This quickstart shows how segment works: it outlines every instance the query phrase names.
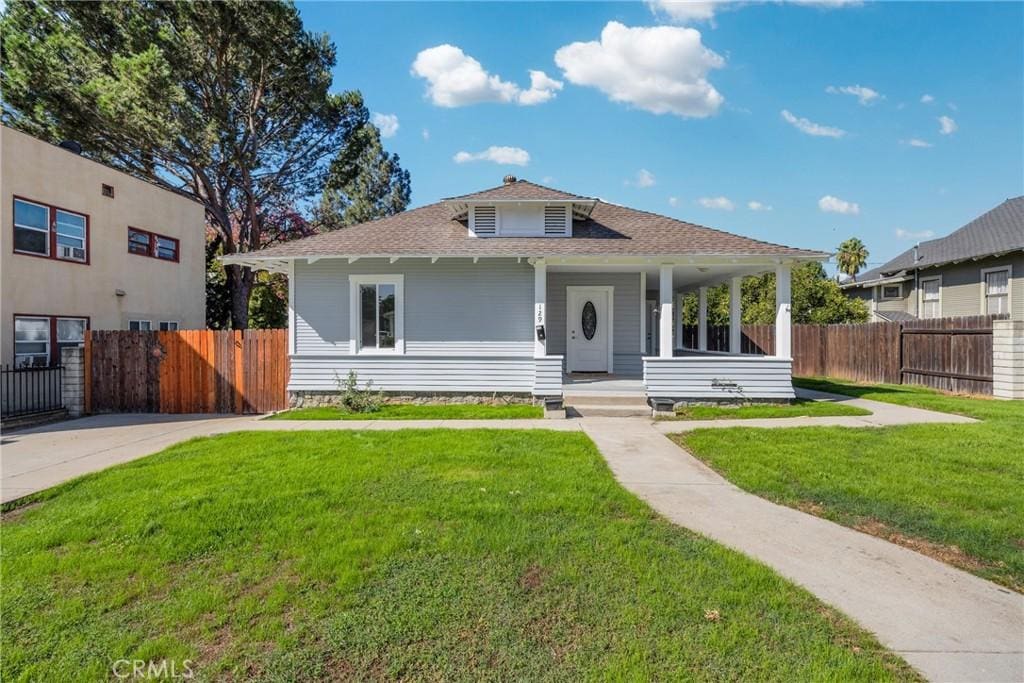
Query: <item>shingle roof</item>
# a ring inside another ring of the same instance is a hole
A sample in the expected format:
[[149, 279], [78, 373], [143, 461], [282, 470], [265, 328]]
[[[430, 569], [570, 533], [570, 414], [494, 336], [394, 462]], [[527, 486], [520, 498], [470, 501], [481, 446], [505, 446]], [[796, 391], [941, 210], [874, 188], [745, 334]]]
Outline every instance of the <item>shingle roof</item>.
[[913, 248], [907, 250], [881, 266], [858, 276], [858, 281], [866, 281], [907, 269], [920, 268], [1024, 249], [1024, 196], [1007, 200], [945, 237], [919, 243], [918, 260], [915, 264]]
[[[247, 255], [265, 258], [288, 258], [342, 256], [577, 256], [597, 255], [624, 256], [692, 255], [779, 256], [822, 258], [828, 255], [819, 251], [789, 247], [752, 239], [651, 213], [592, 199], [595, 206], [587, 219], [574, 221], [572, 237], [499, 237], [481, 238], [469, 236], [466, 221], [453, 219], [450, 204], [439, 202], [373, 221], [276, 245]], [[579, 196], [520, 181], [515, 183], [452, 199], [457, 201], [469, 198], [503, 199], [587, 199]]]
[[447, 201], [460, 200], [511, 200], [594, 201], [594, 198], [581, 196], [536, 184], [522, 179], [499, 186], [470, 194], [447, 198]]

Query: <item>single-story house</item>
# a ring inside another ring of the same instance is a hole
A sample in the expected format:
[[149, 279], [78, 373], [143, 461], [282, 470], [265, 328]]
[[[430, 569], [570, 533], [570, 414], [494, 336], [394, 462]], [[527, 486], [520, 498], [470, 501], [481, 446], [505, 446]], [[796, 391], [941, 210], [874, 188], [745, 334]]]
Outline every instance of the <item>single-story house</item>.
[[[792, 399], [790, 324], [790, 270], [795, 263], [828, 259], [827, 253], [772, 244], [508, 177], [497, 187], [444, 200], [378, 220], [273, 246], [259, 251], [225, 257], [223, 261], [289, 274], [290, 391], [294, 402], [337, 390], [337, 380], [356, 370], [360, 381], [390, 393], [445, 396], [515, 395], [529, 400], [562, 398], [565, 385], [594, 390], [635, 392], [658, 402]], [[777, 272], [777, 342], [774, 356], [740, 355], [740, 279], [768, 271]], [[731, 282], [732, 353], [706, 351], [706, 287]], [[677, 303], [684, 293], [697, 290], [702, 294], [700, 348], [681, 349], [682, 325]]]
[[923, 242], [897, 256], [878, 268], [872, 269], [841, 285], [848, 295], [866, 300], [875, 321], [897, 321], [924, 318], [994, 314], [1009, 314], [1012, 319], [1024, 320], [1024, 196], [1007, 200], [945, 237]]

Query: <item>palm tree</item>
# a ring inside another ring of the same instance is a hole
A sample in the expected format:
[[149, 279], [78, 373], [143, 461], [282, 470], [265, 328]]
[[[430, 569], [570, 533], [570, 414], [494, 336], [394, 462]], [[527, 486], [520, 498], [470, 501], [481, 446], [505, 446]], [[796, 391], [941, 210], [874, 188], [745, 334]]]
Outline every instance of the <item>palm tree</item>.
[[849, 276], [855, 281], [857, 273], [866, 265], [869, 254], [867, 249], [860, 239], [856, 238], [851, 238], [844, 241], [839, 245], [836, 257], [839, 271]]

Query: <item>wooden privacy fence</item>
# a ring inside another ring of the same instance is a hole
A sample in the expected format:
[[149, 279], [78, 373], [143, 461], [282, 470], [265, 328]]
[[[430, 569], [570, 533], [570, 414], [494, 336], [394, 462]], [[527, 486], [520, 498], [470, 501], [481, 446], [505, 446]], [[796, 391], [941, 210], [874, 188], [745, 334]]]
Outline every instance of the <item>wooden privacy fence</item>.
[[[793, 374], [800, 376], [824, 376], [858, 381], [921, 385], [956, 393], [992, 394], [992, 321], [1008, 317], [1002, 314], [876, 323], [824, 325], [793, 325], [792, 330]], [[742, 325], [741, 353], [770, 354], [774, 352], [774, 325]], [[708, 326], [708, 351], [727, 351], [729, 338], [726, 326]], [[685, 325], [682, 341], [687, 348], [697, 348], [697, 329], [695, 325]]]
[[188, 330], [171, 332], [93, 331], [87, 333], [85, 345], [85, 412], [231, 413], [263, 413], [286, 408], [289, 367], [286, 330], [253, 330], [237, 331]]

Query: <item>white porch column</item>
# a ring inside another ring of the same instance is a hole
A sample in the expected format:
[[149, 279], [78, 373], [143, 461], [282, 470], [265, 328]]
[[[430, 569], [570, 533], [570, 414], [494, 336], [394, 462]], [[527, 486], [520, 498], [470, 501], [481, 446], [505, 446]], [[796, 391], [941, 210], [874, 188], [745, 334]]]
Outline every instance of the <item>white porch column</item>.
[[741, 351], [741, 291], [742, 277], [732, 277], [730, 283], [730, 304], [729, 353], [738, 355]]
[[699, 288], [698, 311], [698, 350], [703, 351], [707, 351], [707, 310], [708, 306], [707, 293], [707, 287], [703, 286]]
[[673, 326], [672, 265], [663, 264], [660, 268], [659, 281], [660, 302], [659, 323], [659, 356], [663, 358], [671, 358], [673, 354]]
[[535, 310], [534, 316], [535, 328], [533, 332], [534, 338], [534, 357], [542, 357], [546, 356], [546, 340], [542, 340], [537, 338], [536, 326], [546, 326], [546, 263], [542, 260], [538, 260], [534, 262], [535, 276], [534, 286], [535, 290], [534, 294]]
[[792, 358], [791, 327], [791, 265], [781, 265], [776, 268], [776, 308], [775, 331], [775, 357]]
[[682, 315], [684, 293], [677, 293], [675, 300], [675, 338], [676, 342], [681, 348], [683, 345], [683, 335], [684, 337]]

